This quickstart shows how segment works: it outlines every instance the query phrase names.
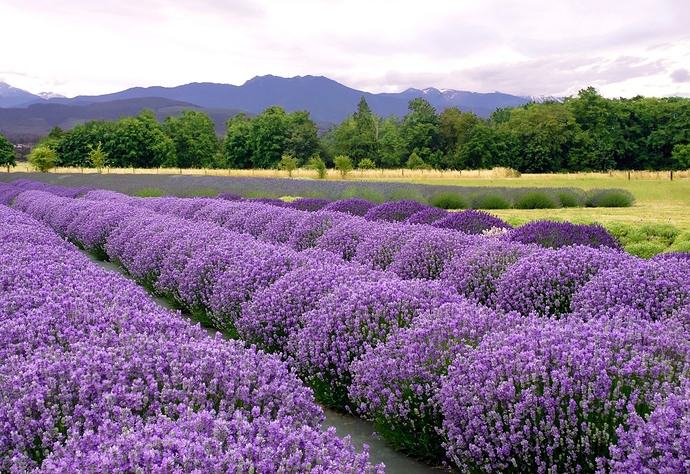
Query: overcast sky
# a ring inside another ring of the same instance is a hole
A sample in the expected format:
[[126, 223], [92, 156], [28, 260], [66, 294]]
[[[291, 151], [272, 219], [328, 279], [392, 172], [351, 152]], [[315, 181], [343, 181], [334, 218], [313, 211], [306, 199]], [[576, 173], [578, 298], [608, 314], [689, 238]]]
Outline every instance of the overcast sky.
[[195, 82], [213, 82], [239, 85], [255, 76], [270, 74], [279, 76], [324, 75], [353, 88], [374, 92], [398, 92], [410, 87], [432, 87], [483, 92], [498, 91], [514, 94], [568, 96], [590, 85], [607, 97], [690, 95], [690, 1], [679, 0], [258, 0], [0, 0], [0, 80], [34, 93], [49, 91], [65, 95], [102, 94], [137, 86], [174, 86]]

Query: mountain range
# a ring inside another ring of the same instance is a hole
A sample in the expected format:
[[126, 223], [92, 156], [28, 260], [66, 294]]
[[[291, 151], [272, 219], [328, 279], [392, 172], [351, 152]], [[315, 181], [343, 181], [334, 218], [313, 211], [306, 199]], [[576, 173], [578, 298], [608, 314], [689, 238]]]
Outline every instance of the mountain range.
[[457, 107], [463, 111], [472, 111], [479, 116], [487, 117], [498, 108], [518, 106], [532, 101], [561, 100], [554, 97], [533, 97], [517, 96], [498, 92], [482, 93], [431, 88], [423, 89], [408, 89], [399, 93], [370, 93], [354, 89], [322, 76], [301, 76], [286, 78], [268, 75], [252, 78], [240, 86], [214, 83], [192, 83], [175, 87], [136, 87], [105, 95], [66, 97], [48, 93], [35, 95], [0, 81], [0, 133], [11, 139], [23, 135], [44, 135], [57, 125], [66, 130], [79, 123], [95, 119], [115, 120], [122, 116], [131, 116], [146, 108], [154, 110], [161, 121], [168, 115], [176, 115], [183, 109], [201, 110], [209, 114], [216, 124], [216, 129], [222, 133], [226, 120], [241, 111], [254, 116], [272, 105], [282, 106], [288, 113], [297, 110], [307, 110], [322, 130], [341, 121], [356, 110], [360, 98], [364, 96], [372, 111], [383, 117], [394, 115], [402, 117], [408, 112], [408, 101], [422, 96], [439, 112], [448, 107]]

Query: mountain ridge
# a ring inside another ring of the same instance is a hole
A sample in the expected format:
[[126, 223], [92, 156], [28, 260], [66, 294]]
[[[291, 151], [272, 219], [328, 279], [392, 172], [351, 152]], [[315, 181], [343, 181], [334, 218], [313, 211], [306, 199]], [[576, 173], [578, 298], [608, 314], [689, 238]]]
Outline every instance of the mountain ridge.
[[[471, 111], [482, 117], [488, 117], [495, 109], [522, 105], [536, 99], [496, 92], [485, 93], [433, 88], [418, 89], [410, 88], [400, 93], [372, 93], [355, 89], [323, 76], [298, 76], [287, 78], [271, 75], [253, 77], [240, 86], [208, 82], [195, 82], [172, 87], [155, 86], [145, 87], [134, 87], [117, 92], [94, 96], [82, 95], [71, 98], [59, 97], [52, 93], [32, 94], [0, 81], [0, 134], [12, 127], [13, 132], [30, 130], [33, 122], [36, 133], [44, 133], [47, 126], [69, 127], [81, 122], [101, 118], [110, 120], [114, 114], [124, 110], [134, 115], [155, 97], [176, 103], [157, 103], [154, 112], [160, 113], [166, 109], [186, 106], [197, 110], [214, 111], [217, 130], [222, 129], [224, 121], [240, 111], [255, 115], [273, 105], [282, 106], [288, 113], [298, 110], [308, 110], [311, 118], [323, 128], [340, 122], [355, 111], [360, 98], [364, 96], [372, 112], [383, 117], [394, 115], [401, 118], [407, 113], [409, 100], [419, 97], [425, 98], [439, 112], [448, 107], [457, 107], [464, 112]], [[42, 106], [61, 105], [69, 109], [42, 108]], [[102, 116], [93, 117], [99, 109]], [[124, 109], [122, 101], [130, 101]], [[16, 125], [23, 122], [22, 128]]]

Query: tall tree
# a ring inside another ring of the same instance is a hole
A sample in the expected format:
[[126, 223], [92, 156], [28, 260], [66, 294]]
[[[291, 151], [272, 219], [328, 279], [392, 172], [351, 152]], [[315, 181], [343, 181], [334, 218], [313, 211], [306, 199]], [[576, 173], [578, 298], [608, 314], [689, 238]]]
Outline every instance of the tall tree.
[[225, 163], [228, 168], [233, 169], [247, 169], [252, 167], [253, 143], [253, 120], [242, 112], [225, 122], [227, 128], [224, 143]]
[[63, 166], [90, 166], [91, 164], [89, 159], [91, 147], [96, 147], [98, 143], [106, 144], [109, 141], [117, 126], [116, 122], [100, 120], [96, 120], [77, 125], [67, 132], [63, 133], [63, 137], [56, 146], [56, 150], [59, 164]]
[[299, 166], [304, 164], [312, 157], [320, 153], [320, 145], [318, 137], [318, 129], [315, 122], [309, 116], [309, 111], [295, 111], [287, 115], [287, 127], [284, 145], [284, 154], [297, 158]]
[[288, 125], [288, 117], [284, 109], [278, 106], [271, 106], [266, 109], [253, 120], [252, 147], [253, 152], [251, 159], [253, 168], [275, 168], [280, 161], [283, 154], [285, 141], [287, 135]]
[[15, 155], [14, 146], [0, 133], [0, 165], [7, 166], [16, 166]]
[[409, 157], [407, 153], [406, 143], [404, 139], [401, 135], [401, 124], [396, 116], [390, 116], [381, 123], [379, 134], [379, 157], [375, 162], [378, 167], [385, 168], [398, 168], [402, 167]]
[[378, 157], [378, 127], [379, 119], [372, 112], [364, 96], [362, 95], [357, 107], [357, 111], [353, 114], [354, 125], [355, 127], [353, 140], [350, 145], [350, 157], [353, 161], [353, 165], [356, 167], [361, 160], [367, 158], [374, 160]]
[[401, 130], [401, 135], [405, 141], [408, 156], [414, 152], [425, 162], [431, 164], [435, 164], [436, 153], [439, 149], [440, 142], [438, 130], [439, 120], [434, 107], [425, 99], [421, 98], [416, 98], [409, 101], [408, 106], [409, 113], [403, 119]]
[[472, 112], [463, 113], [456, 107], [448, 107], [439, 116], [439, 131], [440, 147], [445, 156], [443, 161], [444, 167], [454, 169], [473, 168], [477, 163], [465, 163], [461, 155], [461, 149], [469, 139], [473, 128], [479, 125], [482, 121]]
[[114, 166], [123, 167], [147, 168], [158, 167], [173, 167], [177, 166], [175, 146], [171, 139], [163, 132], [160, 124], [156, 119], [154, 112], [150, 110], [144, 110], [135, 117], [125, 117], [120, 119], [115, 130], [103, 147], [103, 151], [110, 156], [111, 162]]
[[167, 116], [161, 128], [175, 145], [177, 164], [180, 168], [208, 168], [214, 165], [219, 148], [219, 140], [215, 132], [213, 120], [206, 113], [190, 110], [183, 110], [178, 117]]

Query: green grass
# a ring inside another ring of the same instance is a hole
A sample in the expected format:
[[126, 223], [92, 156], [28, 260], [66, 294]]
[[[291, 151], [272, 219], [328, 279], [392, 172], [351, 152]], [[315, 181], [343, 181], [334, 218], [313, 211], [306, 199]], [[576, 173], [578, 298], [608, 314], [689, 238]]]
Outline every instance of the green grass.
[[133, 193], [134, 196], [141, 197], [161, 197], [166, 196], [169, 194], [162, 189], [153, 187], [146, 187], [148, 188], [143, 188]]

